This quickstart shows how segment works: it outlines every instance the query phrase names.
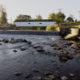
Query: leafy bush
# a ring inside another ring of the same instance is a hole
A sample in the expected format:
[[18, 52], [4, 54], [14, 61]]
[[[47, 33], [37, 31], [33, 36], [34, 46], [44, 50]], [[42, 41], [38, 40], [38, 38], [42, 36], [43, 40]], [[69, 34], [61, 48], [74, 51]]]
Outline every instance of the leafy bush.
[[56, 30], [56, 25], [51, 25], [53, 26], [48, 26], [46, 27], [46, 31], [51, 31]]
[[80, 27], [80, 21], [76, 22], [67, 22], [61, 25], [63, 26], [60, 27]]
[[39, 26], [38, 25], [37, 30], [41, 30], [41, 27]]

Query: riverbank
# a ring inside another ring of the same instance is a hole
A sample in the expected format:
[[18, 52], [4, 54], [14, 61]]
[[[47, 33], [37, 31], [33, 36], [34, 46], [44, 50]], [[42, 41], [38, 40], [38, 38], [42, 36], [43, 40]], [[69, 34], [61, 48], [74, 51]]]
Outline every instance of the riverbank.
[[27, 36], [28, 37], [21, 38], [15, 37], [17, 38], [12, 37], [4, 38], [0, 38], [0, 80], [68, 80], [80, 80], [80, 58], [80, 42], [71, 41], [65, 40], [63, 40], [58, 37], [57, 38], [51, 37], [44, 37], [40, 36], [36, 37], [37, 36], [33, 37]]

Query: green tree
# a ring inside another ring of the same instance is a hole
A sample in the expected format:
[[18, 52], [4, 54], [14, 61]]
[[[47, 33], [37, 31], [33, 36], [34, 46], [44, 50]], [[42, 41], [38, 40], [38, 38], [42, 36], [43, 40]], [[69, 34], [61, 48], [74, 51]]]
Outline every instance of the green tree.
[[53, 26], [48, 26], [46, 27], [46, 31], [52, 31], [56, 29], [56, 25], [51, 25]]
[[51, 13], [50, 15], [49, 13], [48, 19], [56, 20], [56, 14], [55, 13]]
[[42, 20], [42, 16], [41, 15], [37, 15], [35, 19], [38, 20]]
[[6, 10], [1, 4], [0, 7], [0, 24], [6, 24], [7, 22], [7, 15]]
[[60, 12], [56, 13], [53, 13], [49, 14], [48, 18], [54, 20], [59, 24], [63, 22], [64, 22], [65, 17], [66, 17], [64, 13]]
[[31, 16], [29, 15], [21, 15], [17, 16], [16, 20], [31, 20]]
[[56, 20], [58, 24], [64, 22], [65, 17], [66, 17], [64, 13], [60, 12], [59, 11], [56, 15]]
[[72, 17], [69, 17], [68, 16], [67, 21], [72, 22], [74, 22], [74, 19]]

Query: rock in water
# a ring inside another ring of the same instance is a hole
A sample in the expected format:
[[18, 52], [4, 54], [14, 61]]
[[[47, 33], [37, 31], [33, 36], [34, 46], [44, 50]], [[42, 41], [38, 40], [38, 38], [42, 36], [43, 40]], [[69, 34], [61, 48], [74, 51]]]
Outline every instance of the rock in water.
[[71, 76], [69, 77], [73, 77], [76, 76], [72, 73], [68, 74]]
[[27, 74], [29, 75], [25, 76], [26, 80], [28, 78], [32, 78], [34, 76], [31, 74]]
[[13, 52], [17, 52], [17, 50], [13, 50]]
[[67, 80], [69, 79], [65, 76], [63, 76], [62, 75], [61, 80]]
[[73, 55], [69, 53], [61, 53], [59, 56], [59, 60], [63, 62], [65, 62], [69, 59], [73, 59]]
[[66, 53], [63, 53], [59, 55], [59, 60], [63, 62], [66, 62], [68, 60], [67, 55]]
[[26, 48], [22, 48], [19, 50], [24, 51], [26, 50]]
[[78, 40], [79, 30], [79, 28], [75, 27], [77, 28], [71, 28], [67, 27], [65, 28], [61, 28], [60, 33], [60, 34], [64, 39], [77, 40]]
[[53, 80], [56, 78], [54, 77], [56, 76], [52, 75], [47, 76]]
[[19, 72], [16, 72], [15, 75], [17, 76], [19, 76], [23, 73]]
[[2, 40], [4, 43], [8, 43], [10, 41], [8, 39], [4, 39]]

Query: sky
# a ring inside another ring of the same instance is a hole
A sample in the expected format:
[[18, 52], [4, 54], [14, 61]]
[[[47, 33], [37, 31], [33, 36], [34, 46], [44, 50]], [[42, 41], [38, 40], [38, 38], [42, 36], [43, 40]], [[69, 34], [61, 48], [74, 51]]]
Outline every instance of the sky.
[[80, 8], [80, 0], [0, 0], [0, 4], [2, 4], [6, 9], [8, 21], [11, 22], [15, 20], [16, 16], [20, 15], [18, 14], [22, 14], [31, 15], [33, 19], [34, 17], [35, 19], [35, 16], [39, 14], [44, 18], [46, 19], [46, 17], [47, 19], [49, 14], [54, 12], [55, 13], [59, 11], [59, 10], [63, 10], [61, 11], [64, 12], [67, 16], [74, 15], [75, 20], [76, 19], [80, 19], [80, 12], [79, 14]]

